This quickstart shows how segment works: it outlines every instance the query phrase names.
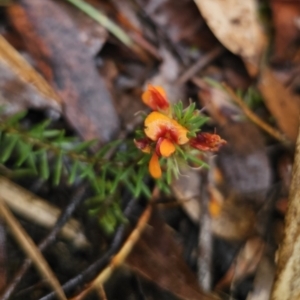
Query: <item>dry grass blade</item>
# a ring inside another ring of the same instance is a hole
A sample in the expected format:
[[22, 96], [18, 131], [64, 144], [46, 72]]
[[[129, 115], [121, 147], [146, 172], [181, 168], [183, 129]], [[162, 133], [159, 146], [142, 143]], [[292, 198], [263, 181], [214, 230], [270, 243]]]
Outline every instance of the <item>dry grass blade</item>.
[[132, 47], [133, 43], [131, 39], [125, 31], [120, 27], [112, 21], [105, 15], [101, 12], [97, 10], [92, 6], [84, 1], [80, 0], [66, 0], [84, 12], [97, 22], [101, 24], [104, 27], [128, 47]]
[[5, 39], [5, 38], [0, 35], [0, 60], [9, 66], [13, 71], [15, 73], [24, 81], [29, 84], [34, 86], [42, 95], [51, 101], [51, 105], [57, 110], [61, 110], [61, 100], [57, 94], [41, 75], [38, 74], [36, 70], [29, 65], [22, 57]]
[[0, 212], [3, 218], [8, 225], [13, 235], [26, 254], [33, 262], [36, 267], [43, 277], [45, 277], [56, 293], [61, 300], [67, 300], [67, 299], [61, 287], [59, 282], [50, 268], [48, 264], [44, 258], [35, 244], [9, 210], [6, 206], [2, 198], [0, 198]]
[[270, 135], [284, 144], [289, 145], [290, 145], [290, 141], [280, 132], [277, 130], [273, 128], [262, 120], [250, 110], [248, 106], [244, 103], [230, 87], [224, 83], [223, 82], [223, 86], [226, 91], [231, 97], [236, 104], [241, 108], [246, 116], [254, 123]]

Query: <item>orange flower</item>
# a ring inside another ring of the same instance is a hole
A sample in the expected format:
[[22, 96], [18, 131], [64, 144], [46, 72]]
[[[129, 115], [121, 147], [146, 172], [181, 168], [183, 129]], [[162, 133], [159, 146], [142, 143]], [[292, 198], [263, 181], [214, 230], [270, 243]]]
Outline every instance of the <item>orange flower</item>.
[[156, 111], [160, 110], [163, 111], [168, 111], [169, 107], [169, 103], [166, 97], [166, 94], [163, 88], [159, 86], [153, 86], [149, 84], [147, 90], [142, 94], [142, 98], [143, 102], [153, 110]]
[[191, 139], [190, 141], [190, 145], [195, 148], [202, 151], [218, 151], [221, 146], [226, 144], [227, 142], [220, 137], [220, 136], [216, 134], [204, 133], [198, 133], [196, 137]]
[[153, 154], [149, 164], [149, 171], [151, 175], [155, 178], [161, 177], [161, 169], [159, 163], [159, 157], [169, 157], [174, 153], [176, 149], [175, 145], [181, 145], [186, 144], [189, 140], [187, 136], [188, 130], [184, 127], [179, 124], [176, 120], [172, 119], [165, 115], [161, 113], [157, 112], [151, 112], [145, 120], [145, 127], [144, 131], [147, 137], [152, 141], [156, 142], [155, 152]]

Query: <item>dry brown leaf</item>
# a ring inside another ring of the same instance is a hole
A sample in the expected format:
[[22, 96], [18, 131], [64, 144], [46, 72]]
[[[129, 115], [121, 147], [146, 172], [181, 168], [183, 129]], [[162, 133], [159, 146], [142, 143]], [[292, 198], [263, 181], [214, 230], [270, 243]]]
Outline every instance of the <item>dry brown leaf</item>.
[[244, 60], [250, 74], [255, 75], [258, 70], [258, 65], [266, 44], [266, 39], [258, 21], [257, 8], [257, 1], [253, 0], [242, 1], [236, 0], [194, 0], [206, 22], [215, 35], [225, 47], [234, 53], [241, 56]]
[[277, 63], [287, 63], [292, 62], [300, 48], [298, 43], [300, 36], [299, 24], [300, 8], [299, 1], [283, 1], [273, 0], [269, 2], [272, 10], [272, 14], [273, 24], [275, 32], [274, 47], [274, 52], [272, 60]]
[[6, 110], [10, 113], [13, 113], [19, 110], [26, 109], [29, 107], [40, 108], [51, 108], [61, 112], [61, 100], [59, 96], [39, 73], [33, 68], [29, 64], [0, 34], [0, 100], [1, 104], [9, 104]]
[[57, 91], [62, 99], [64, 107], [64, 113], [68, 121], [79, 134], [85, 139], [92, 139], [96, 138], [103, 143], [107, 142], [114, 138], [118, 132], [119, 128], [119, 120], [112, 103], [112, 97], [108, 91], [103, 79], [99, 74], [95, 65], [94, 59], [88, 51], [86, 46], [79, 40], [78, 31], [73, 21], [55, 2], [47, 0], [42, 1], [36, 0], [20, 0], [18, 3], [12, 4], [7, 11], [12, 24], [24, 39], [29, 52], [35, 60], [39, 70]]
[[298, 131], [300, 110], [300, 97], [289, 90], [276, 78], [274, 74], [271, 70], [266, 68], [262, 72], [260, 81], [259, 88], [264, 98], [264, 101], [266, 105], [275, 119], [279, 127], [293, 143], [296, 141]]
[[143, 9], [150, 17], [152, 21], [162, 33], [168, 37], [172, 41], [174, 46], [178, 44], [186, 44], [190, 46], [194, 46], [205, 51], [210, 50], [216, 46], [217, 40], [206, 25], [202, 17], [197, 10], [196, 4], [191, 1], [180, 1], [166, 0], [162, 1], [152, 0], [138, 0], [138, 2]]
[[137, 244], [133, 251], [129, 256], [127, 261], [131, 268], [139, 274], [152, 281], [159, 286], [164, 289], [175, 295], [181, 299], [198, 300], [215, 300], [219, 298], [211, 294], [206, 294], [199, 288], [196, 277], [183, 260], [178, 245], [170, 232], [161, 219], [156, 215], [150, 222], [150, 226], [145, 231], [141, 239]]
[[[16, 213], [28, 220], [43, 227], [50, 228], [54, 225], [61, 211], [56, 207], [48, 203], [44, 200], [5, 178], [0, 176], [0, 195], [4, 202]], [[89, 244], [82, 231], [80, 224], [75, 219], [71, 218], [62, 228], [60, 234], [65, 238], [71, 241], [76, 247], [83, 248], [87, 247]]]
[[58, 280], [52, 271], [50, 267], [41, 253], [30, 237], [29, 237], [25, 231], [6, 206], [3, 199], [0, 197], [0, 211], [1, 215], [9, 227], [12, 233], [22, 249], [33, 262], [36, 267], [43, 277], [45, 277], [51, 286], [57, 294], [58, 298], [62, 300], [67, 300], [67, 299]]

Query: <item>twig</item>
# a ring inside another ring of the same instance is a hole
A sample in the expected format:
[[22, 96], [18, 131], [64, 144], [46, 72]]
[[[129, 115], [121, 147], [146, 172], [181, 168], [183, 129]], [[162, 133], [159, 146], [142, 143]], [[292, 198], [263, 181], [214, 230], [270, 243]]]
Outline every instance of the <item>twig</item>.
[[[86, 186], [83, 184], [77, 188], [74, 194], [71, 198], [70, 204], [66, 208], [61, 214], [51, 231], [43, 241], [38, 246], [41, 251], [45, 250], [48, 246], [54, 242], [57, 236], [61, 229], [66, 223], [69, 219], [77, 207], [81, 204], [84, 199], [83, 195], [85, 191]], [[29, 268], [32, 264], [32, 261], [28, 258], [23, 264], [19, 270], [15, 275], [13, 279], [7, 287], [2, 296], [1, 295], [1, 300], [5, 300], [9, 299], [12, 294], [19, 283]]]
[[198, 251], [198, 281], [200, 286], [203, 290], [207, 292], [211, 291], [212, 281], [211, 269], [212, 261], [212, 241], [211, 222], [211, 218], [208, 209], [209, 200], [208, 187], [209, 182], [208, 177], [209, 177], [208, 172], [204, 172], [202, 176], [202, 189], [200, 203], [201, 210], [201, 215], [199, 221], [199, 226]]
[[288, 146], [290, 146], [290, 142], [282, 133], [275, 129], [265, 122], [252, 112], [249, 108], [243, 101], [227, 84], [223, 83], [222, 85], [225, 90], [231, 97], [239, 106], [243, 111], [246, 116], [254, 123], [270, 135], [281, 142], [282, 143]]
[[177, 84], [183, 84], [186, 82], [198, 72], [207, 65], [214, 60], [220, 55], [224, 52], [224, 48], [219, 46], [209, 52], [200, 57], [200, 59], [183, 73], [177, 80]]
[[139, 239], [150, 218], [152, 211], [152, 205], [154, 201], [157, 197], [158, 191], [159, 190], [155, 189], [152, 198], [148, 204], [148, 205], [141, 216], [135, 228], [125, 242], [123, 246], [117, 254], [113, 257], [108, 265], [96, 278], [90, 285], [90, 286], [78, 295], [71, 300], [79, 300], [83, 299], [94, 289], [98, 286], [101, 285], [107, 281], [111, 275], [115, 270], [117, 268], [123, 263], [132, 250], [134, 246]]

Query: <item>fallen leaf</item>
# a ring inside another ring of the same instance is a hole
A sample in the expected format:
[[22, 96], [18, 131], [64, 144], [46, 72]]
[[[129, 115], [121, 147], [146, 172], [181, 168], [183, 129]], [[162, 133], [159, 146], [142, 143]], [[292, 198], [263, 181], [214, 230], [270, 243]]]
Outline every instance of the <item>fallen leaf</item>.
[[272, 59], [273, 62], [284, 64], [293, 61], [297, 52], [299, 48], [298, 43], [300, 37], [300, 33], [299, 26], [297, 28], [297, 21], [300, 17], [300, 6], [298, 1], [285, 1], [271, 0], [270, 5], [272, 12], [273, 25], [275, 30], [274, 49], [274, 53]]
[[219, 299], [211, 294], [206, 294], [199, 289], [196, 277], [188, 267], [181, 256], [179, 248], [171, 234], [162, 221], [157, 215], [150, 222], [150, 227], [146, 229], [141, 239], [137, 244], [133, 251], [128, 257], [127, 262], [134, 271], [152, 281], [158, 285], [181, 299], [198, 300], [208, 300]]
[[258, 71], [258, 65], [266, 45], [266, 39], [258, 20], [257, 1], [253, 0], [244, 1], [234, 0], [194, 0], [206, 22], [214, 34], [225, 47], [234, 53], [241, 56], [246, 64], [251, 75], [256, 75]]
[[101, 142], [106, 142], [112, 139], [116, 134], [119, 128], [119, 121], [113, 105], [111, 96], [108, 92], [103, 80], [97, 71], [92, 57], [88, 52], [86, 46], [79, 40], [78, 32], [74, 23], [64, 11], [58, 7], [56, 3], [51, 1], [27, 0], [21, 0], [17, 4], [11, 5], [8, 9], [8, 14], [13, 25], [16, 29], [23, 37], [25, 41], [29, 52], [36, 60], [38, 68], [46, 78], [58, 92], [63, 101], [66, 118], [84, 139], [88, 139], [99, 138]]
[[162, 1], [152, 0], [138, 0], [140, 5], [158, 28], [172, 41], [175, 46], [179, 44], [183, 45], [183, 44], [199, 48], [204, 51], [210, 50], [216, 46], [217, 40], [208, 28], [205, 23], [202, 16], [197, 12], [197, 8], [193, 1], [178, 1], [166, 0]]
[[293, 143], [296, 141], [298, 131], [300, 110], [300, 99], [299, 95], [294, 94], [288, 89], [276, 78], [274, 73], [270, 69], [266, 68], [262, 72], [260, 80], [259, 88], [263, 96], [265, 104], [270, 111], [272, 115], [275, 119], [279, 127]]

